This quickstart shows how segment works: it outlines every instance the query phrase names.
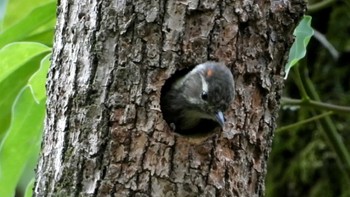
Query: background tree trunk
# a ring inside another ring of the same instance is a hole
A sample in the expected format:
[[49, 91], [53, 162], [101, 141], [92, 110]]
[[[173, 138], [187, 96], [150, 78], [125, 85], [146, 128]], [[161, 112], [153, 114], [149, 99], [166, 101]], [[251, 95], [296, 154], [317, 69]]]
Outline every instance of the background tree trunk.
[[[48, 90], [48, 106], [41, 158], [38, 165], [35, 192], [35, 196], [180, 196], [263, 196], [267, 159], [271, 144], [278, 108], [278, 102], [283, 83], [282, 74], [289, 48], [292, 41], [292, 32], [305, 9], [304, 0], [288, 1], [200, 1], [196, 0], [112, 1], [75, 1], [61, 0], [59, 6], [52, 66], [49, 73]], [[226, 114], [227, 122], [223, 131], [206, 139], [199, 140], [177, 135], [171, 131], [162, 117], [159, 104], [162, 85], [176, 70], [196, 65], [208, 60], [221, 61], [226, 63], [233, 71], [236, 83], [236, 98]]]

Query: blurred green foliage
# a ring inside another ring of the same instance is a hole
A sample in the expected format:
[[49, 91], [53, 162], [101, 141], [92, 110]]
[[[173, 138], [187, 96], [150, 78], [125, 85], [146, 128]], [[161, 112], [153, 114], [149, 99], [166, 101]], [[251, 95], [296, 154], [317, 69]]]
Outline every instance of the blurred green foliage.
[[[29, 1], [21, 0], [8, 0], [7, 7], [6, 6], [4, 10], [5, 12], [6, 10], [5, 15], [3, 22], [3, 28], [7, 28], [17, 23], [22, 20], [31, 12], [38, 7], [39, 7], [53, 1], [47, 0], [33, 0]], [[6, 1], [7, 0], [3, 1], [6, 2]]]
[[1, 16], [0, 20], [0, 90], [1, 94], [0, 103], [0, 197], [25, 196], [31, 196], [33, 184], [34, 172], [38, 157], [41, 141], [45, 111], [46, 94], [45, 89], [46, 76], [50, 64], [49, 60], [53, 38], [56, 10], [56, 2], [44, 0], [27, 1], [19, 0], [13, 0], [9, 1], [3, 1], [0, 5], [0, 10], [4, 11]]
[[269, 158], [266, 191], [266, 197], [304, 197], [317, 197], [350, 196], [350, 135], [349, 131], [350, 125], [350, 113], [349, 109], [350, 103], [350, 14], [350, 1], [315, 0], [309, 2], [309, 9], [308, 14], [312, 16], [312, 27], [316, 31], [308, 46], [306, 57], [293, 68], [286, 81], [277, 131], [275, 133], [272, 150]]

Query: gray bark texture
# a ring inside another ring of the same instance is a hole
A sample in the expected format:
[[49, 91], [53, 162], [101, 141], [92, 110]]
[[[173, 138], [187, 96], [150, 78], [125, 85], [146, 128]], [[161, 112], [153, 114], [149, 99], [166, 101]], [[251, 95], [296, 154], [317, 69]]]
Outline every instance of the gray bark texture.
[[[37, 169], [35, 196], [150, 196], [158, 197], [215, 196], [264, 196], [264, 189], [267, 159], [271, 146], [283, 83], [283, 69], [293, 39], [292, 32], [306, 9], [304, 0], [263, 0], [259, 1], [247, 0], [150, 0], [125, 0], [83, 1], [61, 0], [58, 4], [58, 13], [52, 65], [49, 72], [47, 110], [41, 157]], [[161, 89], [167, 79], [178, 70], [190, 67], [208, 60], [224, 62], [233, 72], [236, 84], [236, 97], [226, 114], [227, 123], [222, 131], [206, 138], [186, 137], [174, 133], [163, 119], [160, 104]]]

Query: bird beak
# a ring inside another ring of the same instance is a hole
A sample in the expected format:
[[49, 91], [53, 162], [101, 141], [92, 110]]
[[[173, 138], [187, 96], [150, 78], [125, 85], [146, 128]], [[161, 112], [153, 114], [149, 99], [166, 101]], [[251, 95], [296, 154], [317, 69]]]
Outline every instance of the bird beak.
[[220, 125], [222, 128], [224, 125], [225, 119], [223, 113], [220, 111], [218, 111], [215, 115], [217, 121]]

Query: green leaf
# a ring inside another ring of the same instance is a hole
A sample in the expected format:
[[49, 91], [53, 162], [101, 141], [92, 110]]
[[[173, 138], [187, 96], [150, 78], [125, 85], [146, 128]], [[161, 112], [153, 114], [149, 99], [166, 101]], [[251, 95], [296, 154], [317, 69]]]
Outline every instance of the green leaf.
[[313, 36], [314, 32], [311, 26], [311, 21], [312, 17], [310, 16], [305, 15], [298, 25], [294, 31], [293, 35], [295, 36], [295, 40], [289, 52], [289, 55], [288, 62], [285, 67], [285, 79], [286, 79], [288, 75], [291, 68], [301, 59], [306, 55], [306, 48], [309, 42], [311, 37]]
[[28, 184], [26, 188], [24, 197], [32, 197], [33, 195], [33, 189], [35, 181], [34, 177]]
[[[14, 25], [10, 27], [0, 34], [0, 48], [9, 43], [16, 41], [20, 41], [24, 40], [34, 32], [38, 29], [42, 28], [44, 29], [48, 29], [52, 28], [52, 26], [49, 22], [53, 20], [55, 18], [56, 14], [56, 1], [52, 1], [36, 8], [30, 12], [28, 16], [24, 18]], [[50, 25], [45, 26], [48, 22]]]
[[48, 3], [48, 0], [33, 0], [29, 1], [25, 0], [9, 0], [11, 1], [6, 0], [8, 1], [6, 9], [6, 14], [4, 18], [4, 21], [3, 28], [6, 29], [16, 23], [20, 20], [21, 20], [28, 15], [31, 11], [37, 7], [42, 5]]
[[34, 98], [38, 101], [36, 102], [41, 102], [46, 100], [46, 91], [45, 86], [46, 82], [46, 78], [50, 64], [50, 60], [51, 54], [48, 54], [45, 58], [44, 57], [40, 63], [40, 67], [37, 72], [35, 72], [29, 80], [28, 84], [32, 87], [33, 93]]
[[11, 107], [16, 97], [20, 91], [28, 82], [28, 80], [33, 74], [39, 68], [40, 62], [51, 50], [51, 49], [41, 44], [35, 43], [13, 43], [15, 44], [10, 44], [0, 49], [0, 90], [3, 94], [1, 95], [0, 104], [0, 140], [8, 128], [11, 120]]
[[37, 103], [33, 96], [33, 92], [31, 86], [25, 86], [15, 100], [12, 110], [12, 121], [9, 130], [1, 144], [0, 149], [0, 194], [3, 196], [14, 196], [15, 188], [26, 164], [29, 158], [37, 148], [40, 145], [43, 126], [43, 122], [45, 115], [45, 102]]
[[1, 49], [0, 50], [0, 83], [7, 77], [21, 67], [29, 60], [33, 58], [34, 56], [39, 55], [43, 53], [49, 53], [52, 49], [44, 45], [36, 43], [22, 42], [20, 43], [14, 43], [7, 45]]
[[50, 47], [52, 47], [54, 35], [54, 26], [53, 24], [51, 28], [47, 27], [48, 28], [44, 30], [36, 33], [34, 33], [25, 39], [26, 41], [31, 42], [38, 42]]

